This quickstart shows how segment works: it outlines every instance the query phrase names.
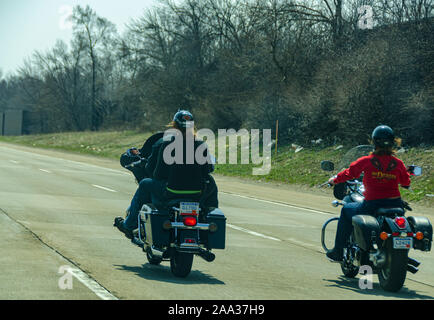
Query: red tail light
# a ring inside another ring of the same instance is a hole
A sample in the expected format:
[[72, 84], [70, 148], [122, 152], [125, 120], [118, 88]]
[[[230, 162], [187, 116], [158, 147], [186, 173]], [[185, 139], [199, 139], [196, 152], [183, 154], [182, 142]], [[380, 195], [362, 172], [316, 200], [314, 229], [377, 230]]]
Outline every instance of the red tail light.
[[406, 219], [402, 217], [399, 217], [395, 218], [395, 224], [401, 229], [405, 229], [406, 227], [406, 223], [407, 225]]
[[188, 216], [190, 217], [185, 217], [183, 220], [184, 225], [189, 226], [195, 226], [197, 223], [197, 221], [195, 217], [194, 217]]

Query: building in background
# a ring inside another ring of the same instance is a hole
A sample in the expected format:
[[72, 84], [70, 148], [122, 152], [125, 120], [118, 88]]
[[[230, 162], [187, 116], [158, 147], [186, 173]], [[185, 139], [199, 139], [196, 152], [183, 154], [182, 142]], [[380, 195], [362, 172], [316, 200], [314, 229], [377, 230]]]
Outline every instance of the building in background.
[[6, 111], [0, 113], [0, 129], [1, 135], [10, 136], [22, 135], [23, 125], [23, 110], [4, 110]]

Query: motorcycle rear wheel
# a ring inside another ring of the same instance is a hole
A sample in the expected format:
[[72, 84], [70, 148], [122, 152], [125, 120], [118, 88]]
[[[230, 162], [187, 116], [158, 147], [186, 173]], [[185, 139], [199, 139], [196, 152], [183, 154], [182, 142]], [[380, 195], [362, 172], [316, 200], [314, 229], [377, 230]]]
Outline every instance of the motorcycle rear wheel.
[[191, 253], [187, 253], [175, 251], [170, 260], [170, 264], [172, 273], [176, 276], [179, 277], [186, 277], [191, 271], [193, 260], [194, 255]]
[[378, 274], [380, 285], [384, 290], [392, 292], [396, 292], [400, 290], [405, 282], [407, 270], [408, 258], [408, 250], [402, 249], [393, 249], [392, 241], [389, 240], [386, 246], [386, 262], [383, 268], [379, 272]]

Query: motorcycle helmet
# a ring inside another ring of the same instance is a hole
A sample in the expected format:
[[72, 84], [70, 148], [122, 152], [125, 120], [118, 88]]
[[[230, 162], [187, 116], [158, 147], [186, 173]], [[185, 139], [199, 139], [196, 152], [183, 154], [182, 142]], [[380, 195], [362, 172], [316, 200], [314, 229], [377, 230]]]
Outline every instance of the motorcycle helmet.
[[193, 126], [194, 118], [192, 114], [189, 111], [185, 110], [178, 110], [178, 111], [174, 116], [173, 120], [179, 128], [188, 128]]
[[376, 147], [384, 148], [391, 147], [394, 145], [395, 136], [393, 130], [388, 126], [384, 125], [380, 125], [375, 128], [372, 133], [372, 138], [373, 142]]

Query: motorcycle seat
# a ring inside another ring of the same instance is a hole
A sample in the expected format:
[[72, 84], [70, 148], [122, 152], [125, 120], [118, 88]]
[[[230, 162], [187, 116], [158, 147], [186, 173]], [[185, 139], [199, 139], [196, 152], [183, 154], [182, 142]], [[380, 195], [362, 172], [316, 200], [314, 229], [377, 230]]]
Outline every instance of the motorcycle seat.
[[377, 209], [376, 214], [376, 215], [387, 216], [403, 216], [405, 212], [406, 211], [402, 208], [398, 207], [394, 208], [381, 208]]

